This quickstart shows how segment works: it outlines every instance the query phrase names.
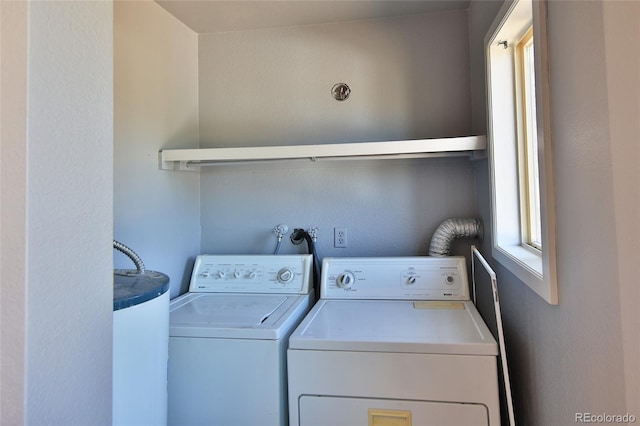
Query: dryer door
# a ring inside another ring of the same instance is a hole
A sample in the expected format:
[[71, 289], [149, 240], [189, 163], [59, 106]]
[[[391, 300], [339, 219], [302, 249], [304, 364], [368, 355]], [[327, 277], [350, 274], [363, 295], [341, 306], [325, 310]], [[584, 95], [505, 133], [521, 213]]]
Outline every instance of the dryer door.
[[355, 426], [478, 426], [488, 426], [488, 411], [484, 405], [425, 401], [413, 401], [382, 399], [317, 396], [304, 395], [299, 400], [299, 406], [300, 426], [350, 425]]

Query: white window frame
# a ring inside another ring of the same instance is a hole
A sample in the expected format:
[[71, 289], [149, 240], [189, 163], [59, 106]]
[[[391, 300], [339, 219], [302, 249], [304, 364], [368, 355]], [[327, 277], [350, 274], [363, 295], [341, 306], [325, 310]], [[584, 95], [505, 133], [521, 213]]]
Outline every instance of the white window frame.
[[518, 112], [518, 144], [520, 196], [520, 207], [522, 246], [539, 252], [542, 248], [541, 243], [540, 215], [539, 178], [537, 150], [537, 131], [535, 113], [535, 89], [531, 84], [535, 85], [535, 71], [530, 69], [534, 66], [533, 50], [534, 48], [533, 29], [531, 25], [523, 36], [517, 43], [515, 47], [516, 51], [516, 101]]
[[[550, 128], [549, 85], [546, 34], [546, 0], [517, 0], [513, 2], [505, 2], [485, 38], [487, 77], [489, 160], [491, 193], [492, 256], [549, 304], [558, 304], [555, 231], [555, 216]], [[517, 43], [531, 26], [533, 26], [535, 64], [536, 112], [542, 250], [530, 250], [523, 242], [523, 233], [521, 217], [520, 188], [518, 176], [518, 130], [515, 82], [515, 60], [514, 49]]]

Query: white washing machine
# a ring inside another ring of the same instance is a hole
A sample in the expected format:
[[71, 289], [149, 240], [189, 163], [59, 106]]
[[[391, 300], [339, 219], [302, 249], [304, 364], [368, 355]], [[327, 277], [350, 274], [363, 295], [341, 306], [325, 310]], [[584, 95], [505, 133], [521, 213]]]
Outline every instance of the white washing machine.
[[322, 265], [321, 298], [290, 337], [288, 355], [290, 426], [356, 426], [379, 425], [450, 426], [500, 425], [497, 362], [498, 346], [469, 297], [469, 288], [464, 257], [399, 257], [395, 258], [325, 258]]
[[235, 256], [201, 255], [196, 259], [188, 292], [170, 302], [169, 360], [168, 365], [168, 425], [219, 425], [229, 426], [286, 425], [288, 416], [287, 398], [286, 351], [290, 334], [309, 310], [312, 303], [311, 282], [312, 257], [308, 255], [277, 255]]

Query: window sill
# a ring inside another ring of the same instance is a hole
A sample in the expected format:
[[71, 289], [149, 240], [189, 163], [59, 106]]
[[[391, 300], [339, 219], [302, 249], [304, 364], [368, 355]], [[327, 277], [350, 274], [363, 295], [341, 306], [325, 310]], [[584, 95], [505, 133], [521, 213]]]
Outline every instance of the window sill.
[[[494, 248], [494, 256], [503, 263], [504, 261], [513, 263], [529, 272], [527, 273], [534, 274], [540, 281], [542, 278], [542, 258], [540, 254], [536, 253], [532, 250], [531, 250], [518, 245], [514, 246], [499, 246]], [[505, 259], [498, 259], [502, 257]]]
[[506, 268], [535, 292], [549, 302], [548, 288], [543, 271], [543, 260], [542, 255], [519, 245], [513, 245], [509, 246], [493, 246], [493, 257], [502, 265]]
[[546, 259], [544, 254], [518, 245], [505, 245], [501, 246], [494, 246], [492, 250], [492, 255], [496, 260], [547, 302], [554, 305], [558, 304], [556, 277], [555, 272], [555, 262], [550, 261], [553, 259]]

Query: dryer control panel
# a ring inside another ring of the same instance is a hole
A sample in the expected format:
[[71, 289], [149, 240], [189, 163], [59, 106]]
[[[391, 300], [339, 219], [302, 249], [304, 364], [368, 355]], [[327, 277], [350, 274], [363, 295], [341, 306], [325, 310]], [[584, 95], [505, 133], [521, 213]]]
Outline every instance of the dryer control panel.
[[199, 255], [196, 259], [191, 278], [189, 292], [202, 292], [247, 293], [308, 294], [311, 288], [311, 277], [312, 255]]
[[469, 289], [465, 257], [424, 257], [347, 258], [327, 258], [323, 260], [321, 284], [321, 298], [326, 299], [441, 300], [469, 300]]

